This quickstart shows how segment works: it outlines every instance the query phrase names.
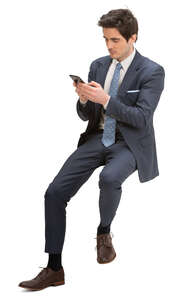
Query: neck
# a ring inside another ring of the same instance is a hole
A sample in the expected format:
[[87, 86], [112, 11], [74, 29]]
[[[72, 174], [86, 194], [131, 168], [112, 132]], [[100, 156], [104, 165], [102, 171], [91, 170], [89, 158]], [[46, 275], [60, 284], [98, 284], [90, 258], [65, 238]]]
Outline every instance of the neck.
[[120, 62], [122, 61], [132, 54], [134, 50], [134, 47], [132, 47], [132, 49], [130, 51], [125, 57], [120, 58], [116, 59]]

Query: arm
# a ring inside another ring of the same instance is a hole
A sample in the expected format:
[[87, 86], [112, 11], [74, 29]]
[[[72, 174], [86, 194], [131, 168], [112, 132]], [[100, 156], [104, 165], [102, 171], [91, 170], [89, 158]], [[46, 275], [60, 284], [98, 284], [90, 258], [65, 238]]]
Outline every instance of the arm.
[[165, 73], [163, 67], [159, 66], [151, 72], [145, 79], [143, 83], [135, 106], [129, 106], [121, 102], [115, 97], [111, 96], [108, 102], [106, 110], [106, 114], [113, 117], [117, 120], [138, 128], [142, 128], [146, 127], [151, 119], [156, 108], [162, 92], [164, 88], [164, 81]]
[[[80, 118], [84, 121], [86, 121], [90, 119], [94, 111], [95, 107], [95, 103], [92, 103], [94, 102], [88, 100], [84, 103], [83, 104], [79, 97], [76, 106], [77, 112]], [[90, 66], [90, 68], [88, 76], [88, 82], [95, 80], [95, 76], [93, 68], [93, 61]]]

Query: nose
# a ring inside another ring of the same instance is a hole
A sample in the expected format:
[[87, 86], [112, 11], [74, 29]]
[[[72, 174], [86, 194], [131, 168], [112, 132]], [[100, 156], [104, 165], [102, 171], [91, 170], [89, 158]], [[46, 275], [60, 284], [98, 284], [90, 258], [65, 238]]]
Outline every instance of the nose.
[[113, 42], [111, 41], [107, 41], [107, 46], [111, 51], [111, 49]]

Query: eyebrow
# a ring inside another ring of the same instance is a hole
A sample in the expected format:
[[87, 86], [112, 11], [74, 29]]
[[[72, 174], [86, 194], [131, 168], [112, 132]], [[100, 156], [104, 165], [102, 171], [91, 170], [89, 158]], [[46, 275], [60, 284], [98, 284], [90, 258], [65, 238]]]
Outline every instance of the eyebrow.
[[[114, 38], [116, 37], [112, 38], [110, 39], [112, 40], [120, 40], [120, 38]], [[103, 38], [106, 38], [104, 35]]]

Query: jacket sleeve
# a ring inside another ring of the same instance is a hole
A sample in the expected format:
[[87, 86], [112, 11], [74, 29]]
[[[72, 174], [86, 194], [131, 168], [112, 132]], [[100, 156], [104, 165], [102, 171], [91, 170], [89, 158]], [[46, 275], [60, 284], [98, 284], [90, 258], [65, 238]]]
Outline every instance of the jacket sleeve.
[[159, 65], [151, 72], [149, 72], [149, 75], [145, 77], [142, 84], [137, 101], [136, 102], [135, 106], [129, 106], [123, 103], [117, 99], [117, 95], [115, 98], [111, 96], [106, 109], [106, 114], [114, 118], [119, 121], [120, 121], [137, 128], [142, 128], [146, 127], [152, 118], [155, 110], [157, 106], [162, 92], [164, 88], [164, 82], [165, 72], [163, 67]]
[[[84, 121], [86, 121], [90, 119], [92, 115], [95, 108], [95, 103], [91, 101], [88, 100], [85, 104], [83, 104], [80, 102], [80, 98], [79, 97], [76, 106], [77, 112], [79, 117]], [[92, 62], [90, 66], [90, 69], [88, 75], [88, 83], [92, 81], [95, 81], [95, 75], [94, 66], [94, 62]]]

